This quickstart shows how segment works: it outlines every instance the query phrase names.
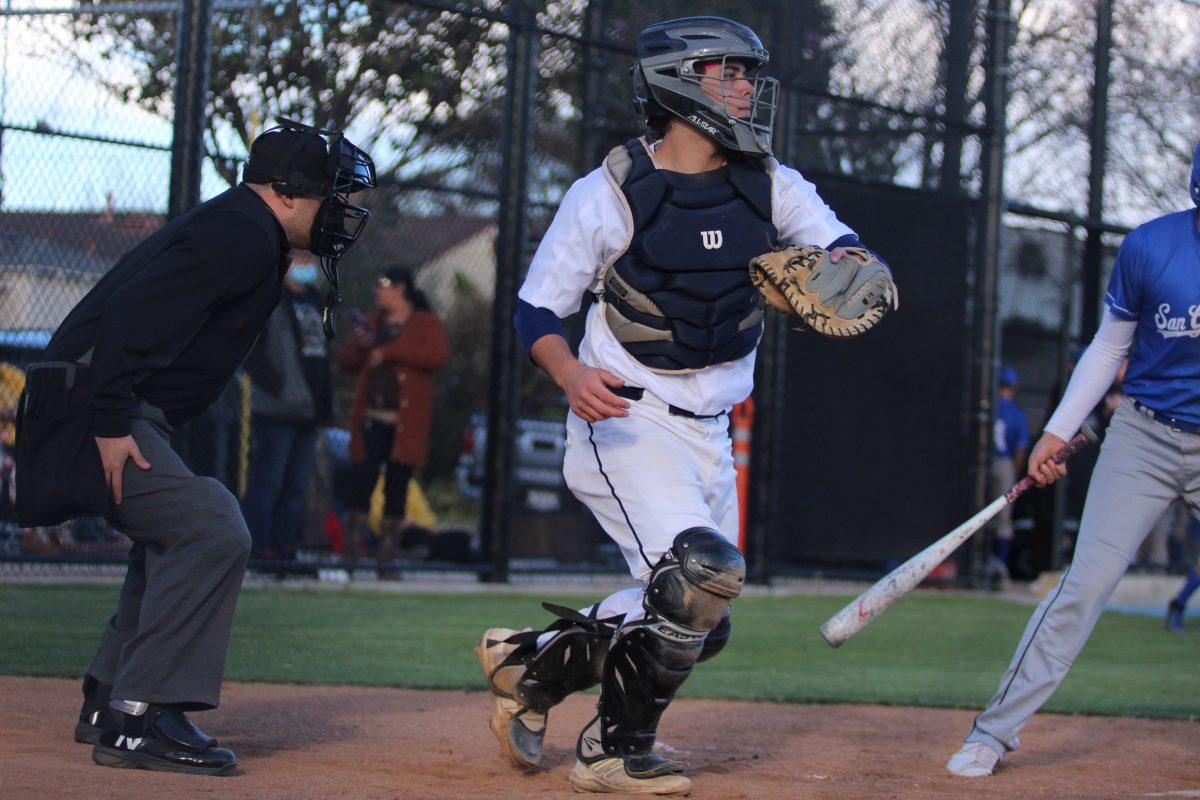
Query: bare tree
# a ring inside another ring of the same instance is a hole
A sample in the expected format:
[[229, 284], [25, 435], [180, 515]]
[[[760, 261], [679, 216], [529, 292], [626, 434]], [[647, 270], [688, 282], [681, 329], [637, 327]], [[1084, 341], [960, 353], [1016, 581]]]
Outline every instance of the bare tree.
[[[464, 164], [469, 156], [462, 147], [473, 141], [494, 136], [502, 97], [504, 26], [484, 19], [385, 0], [276, 0], [246, 11], [218, 13], [214, 19], [208, 130], [209, 150], [218, 153], [241, 149], [277, 115], [351, 130], [376, 156], [382, 171], [446, 172]], [[105, 85], [123, 98], [170, 118], [174, 81], [176, 22], [174, 14], [139, 18], [124, 13], [79, 17], [72, 24], [76, 36], [99, 47], [105, 61], [91, 64], [92, 71], [104, 70], [104, 63], [118, 59], [135, 67], [119, 79], [104, 75]], [[217, 168], [230, 183], [236, 179], [236, 161], [218, 159]]]

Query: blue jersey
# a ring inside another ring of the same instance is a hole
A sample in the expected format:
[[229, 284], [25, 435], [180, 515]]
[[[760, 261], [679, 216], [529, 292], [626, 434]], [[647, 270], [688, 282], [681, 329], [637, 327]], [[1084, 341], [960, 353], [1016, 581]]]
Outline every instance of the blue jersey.
[[1013, 459], [1017, 451], [1028, 448], [1029, 440], [1027, 418], [1025, 413], [1014, 400], [999, 396], [996, 407], [994, 435], [995, 457]]
[[1106, 303], [1115, 316], [1138, 323], [1124, 383], [1124, 392], [1148, 407], [1189, 423], [1200, 424], [1200, 232], [1197, 228], [1197, 211], [1191, 210], [1160, 217], [1138, 227], [1127, 236], [1118, 253], [1106, 296]]

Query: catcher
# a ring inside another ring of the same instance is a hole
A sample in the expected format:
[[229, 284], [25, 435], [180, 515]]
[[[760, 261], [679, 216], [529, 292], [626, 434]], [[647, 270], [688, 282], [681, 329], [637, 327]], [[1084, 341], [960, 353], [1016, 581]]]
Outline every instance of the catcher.
[[[715, 656], [731, 637], [730, 603], [741, 591], [746, 567], [736, 542], [738, 515], [728, 410], [751, 393], [755, 350], [763, 332], [764, 307], [755, 282], [771, 303], [796, 314], [803, 324], [832, 336], [861, 334], [878, 320], [896, 295], [888, 271], [818, 197], [813, 185], [769, 155], [777, 82], [759, 74], [769, 58], [758, 37], [742, 24], [716, 17], [698, 17], [653, 24], [638, 36], [633, 95], [651, 134], [612, 149], [602, 167], [576, 182], [563, 199], [519, 293], [516, 329], [534, 361], [565, 391], [568, 405], [565, 481], [620, 547], [637, 584], [579, 612], [547, 606], [558, 618], [542, 631], [490, 628], [476, 649], [494, 697], [491, 725], [504, 755], [521, 768], [539, 763], [549, 710], [569, 694], [601, 684], [597, 712], [577, 738], [577, 762], [569, 777], [576, 791], [685, 795], [691, 787], [682, 765], [653, 751], [659, 719], [696, 663]], [[578, 357], [572, 354], [560, 319], [575, 312], [587, 290], [600, 298], [589, 310]], [[780, 243], [824, 245], [824, 249], [779, 250]]]

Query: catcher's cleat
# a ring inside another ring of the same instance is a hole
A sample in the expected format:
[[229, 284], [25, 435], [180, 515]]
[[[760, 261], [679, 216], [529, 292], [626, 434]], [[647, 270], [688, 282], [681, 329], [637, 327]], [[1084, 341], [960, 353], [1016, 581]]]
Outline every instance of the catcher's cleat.
[[1184, 623], [1184, 618], [1185, 606], [1176, 600], [1172, 600], [1168, 606], [1165, 623], [1168, 631], [1174, 633], [1186, 633], [1186, 627]]
[[992, 775], [1001, 758], [992, 748], [980, 742], [968, 742], [947, 761], [946, 768], [950, 773], [962, 777], [983, 777]]
[[507, 641], [516, 634], [531, 631], [528, 627], [520, 632], [500, 627], [486, 630], [474, 652], [486, 676], [492, 696], [492, 714], [489, 725], [500, 744], [503, 754], [517, 766], [525, 768], [534, 767], [540, 762], [548, 714], [535, 711], [515, 699], [516, 684], [526, 669], [518, 664], [504, 665], [505, 660], [521, 646]]
[[614, 793], [650, 795], [688, 795], [691, 789], [691, 781], [682, 774], [682, 764], [658, 756], [650, 755], [626, 758], [605, 758], [588, 764], [578, 760], [569, 777], [570, 781], [576, 792]]

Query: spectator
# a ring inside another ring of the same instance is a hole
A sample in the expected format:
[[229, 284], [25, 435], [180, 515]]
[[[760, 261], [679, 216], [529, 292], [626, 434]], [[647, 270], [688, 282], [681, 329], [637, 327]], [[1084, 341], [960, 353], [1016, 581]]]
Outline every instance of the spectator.
[[1138, 548], [1135, 565], [1148, 571], [1166, 573], [1172, 565], [1172, 550], [1181, 554], [1187, 535], [1188, 521], [1190, 517], [1186, 504], [1181, 500], [1173, 501], [1167, 508]]
[[381, 468], [386, 464], [385, 501], [378, 556], [381, 562], [393, 561], [404, 522], [407, 488], [415, 467], [425, 463], [432, 412], [433, 373], [445, 363], [449, 355], [444, 329], [406, 269], [393, 267], [380, 277], [375, 288], [377, 311], [368, 317], [358, 313], [350, 339], [339, 352], [338, 363], [343, 372], [358, 375], [351, 424], [351, 468], [347, 479], [346, 516], [344, 558], [360, 559], [368, 525], [369, 502]]
[[[1029, 444], [1028, 427], [1026, 414], [1015, 401], [1018, 381], [1016, 370], [1010, 366], [1003, 366], [1000, 372], [998, 396], [995, 415], [994, 441], [995, 447], [992, 472], [994, 493], [1005, 492], [1016, 480], [1016, 476], [1023, 473]], [[997, 517], [994, 546], [994, 554], [989, 564], [988, 573], [998, 575], [1001, 582], [1006, 581], [1009, 575], [1008, 564], [1014, 533], [1012, 521], [1012, 508], [1010, 504], [1004, 508]]]
[[[1166, 621], [1167, 630], [1176, 633], [1185, 633], [1184, 615], [1188, 601], [1200, 586], [1200, 565], [1188, 569], [1186, 578], [1179, 591], [1168, 605]], [[1190, 544], [1196, 544], [1200, 536], [1200, 520], [1189, 514], [1188, 521], [1187, 537]]]
[[179, 453], [183, 461], [195, 475], [214, 478], [235, 496], [241, 493], [240, 443], [244, 424], [243, 415], [243, 384], [240, 371], [227, 382], [214, 402], [192, 420], [178, 429]]
[[327, 424], [332, 414], [330, 355], [322, 327], [323, 299], [313, 285], [318, 277], [318, 268], [312, 257], [294, 260], [285, 278], [281, 301], [245, 365], [251, 380], [251, 431], [248, 480], [242, 509], [253, 539], [254, 555], [264, 558], [293, 558], [303, 525], [306, 495], [313, 473], [317, 437], [321, 426]]
[[17, 405], [25, 383], [24, 371], [14, 365], [6, 362], [0, 362], [0, 522], [8, 521], [13, 515], [15, 500], [15, 478], [12, 452], [15, 445], [15, 421]]
[[15, 434], [14, 423], [16, 416], [17, 405], [25, 384], [25, 376], [23, 371], [15, 365], [5, 362], [0, 362], [0, 445], [7, 447], [12, 447], [15, 441]]

